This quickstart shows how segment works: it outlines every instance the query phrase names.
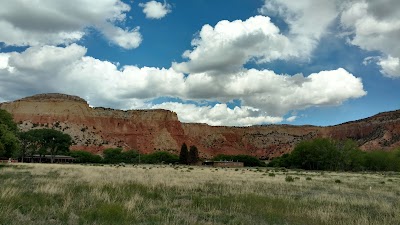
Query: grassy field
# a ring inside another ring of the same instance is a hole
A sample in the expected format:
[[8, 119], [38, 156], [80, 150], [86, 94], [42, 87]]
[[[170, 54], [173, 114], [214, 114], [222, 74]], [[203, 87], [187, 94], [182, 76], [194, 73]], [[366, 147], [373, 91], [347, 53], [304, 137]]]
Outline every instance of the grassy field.
[[29, 164], [0, 165], [0, 224], [344, 224], [400, 224], [400, 173], [347, 173], [274, 170], [270, 168], [247, 168], [233, 169], [155, 165], [147, 165], [119, 167], [109, 166]]

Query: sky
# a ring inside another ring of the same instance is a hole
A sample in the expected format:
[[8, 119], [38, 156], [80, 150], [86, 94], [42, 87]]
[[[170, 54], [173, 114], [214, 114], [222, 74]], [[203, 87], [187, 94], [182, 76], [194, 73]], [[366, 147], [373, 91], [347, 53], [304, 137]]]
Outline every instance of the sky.
[[164, 1], [158, 0], [73, 0], [65, 1], [43, 0], [0, 0], [0, 102], [12, 101], [20, 98], [43, 93], [63, 93], [82, 97], [93, 107], [99, 106], [125, 110], [132, 109], [166, 109], [176, 112], [181, 122], [204, 123], [215, 126], [245, 126], [271, 124], [282, 124], [327, 126], [368, 117], [381, 112], [400, 109], [400, 1], [396, 0], [173, 0]]

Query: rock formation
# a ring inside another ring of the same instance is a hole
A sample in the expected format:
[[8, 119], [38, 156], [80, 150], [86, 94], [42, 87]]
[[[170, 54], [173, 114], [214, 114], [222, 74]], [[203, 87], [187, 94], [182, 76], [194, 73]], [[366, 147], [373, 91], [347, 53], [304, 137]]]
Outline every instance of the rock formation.
[[263, 158], [275, 157], [291, 151], [298, 142], [318, 137], [330, 137], [336, 139], [344, 139], [349, 138], [355, 140], [363, 150], [382, 149], [389, 150], [400, 146], [400, 111], [386, 112], [369, 118], [328, 127], [279, 125], [269, 125], [245, 127], [235, 127], [211, 126], [204, 124], [181, 123], [175, 113], [167, 110], [130, 110], [126, 111], [103, 108], [91, 108], [84, 99], [74, 96], [59, 94], [41, 94], [11, 102], [0, 104], [0, 108], [5, 109], [13, 115], [21, 130], [26, 130], [38, 128], [53, 128], [71, 135], [74, 141], [73, 150], [81, 149], [100, 154], [104, 149], [114, 147], [121, 147], [125, 149], [136, 149], [143, 153], [149, 153], [155, 151], [162, 150], [177, 154], [183, 141], [188, 145], [197, 145], [201, 157], [209, 158], [218, 154], [248, 154]]

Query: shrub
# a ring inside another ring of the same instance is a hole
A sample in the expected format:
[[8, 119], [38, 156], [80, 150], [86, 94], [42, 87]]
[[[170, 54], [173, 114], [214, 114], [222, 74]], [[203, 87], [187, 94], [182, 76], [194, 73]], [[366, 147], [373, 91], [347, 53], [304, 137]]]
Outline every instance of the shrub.
[[124, 161], [122, 152], [122, 148], [108, 148], [110, 149], [105, 149], [103, 152], [104, 162], [107, 163], [115, 164], [120, 163]]
[[293, 182], [294, 180], [295, 179], [291, 176], [286, 176], [285, 179], [286, 182]]
[[173, 163], [171, 164], [180, 162], [179, 161], [179, 156], [172, 154], [168, 152], [162, 151], [158, 151], [160, 152], [155, 152], [150, 154], [144, 155], [143, 154], [142, 161], [144, 163], [154, 164], [161, 163], [168, 163], [166, 164]]
[[93, 154], [89, 152], [82, 150], [77, 150], [75, 151], [71, 151], [69, 154], [70, 156], [75, 158], [75, 163], [101, 163], [102, 159], [101, 156]]
[[120, 153], [122, 154], [121, 159], [122, 157], [122, 162], [127, 163], [138, 163], [139, 161], [139, 152], [135, 150], [130, 150]]

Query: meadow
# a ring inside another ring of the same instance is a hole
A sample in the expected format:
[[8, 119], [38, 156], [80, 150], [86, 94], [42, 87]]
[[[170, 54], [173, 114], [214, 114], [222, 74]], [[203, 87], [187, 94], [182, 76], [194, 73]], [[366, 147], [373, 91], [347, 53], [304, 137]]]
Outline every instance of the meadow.
[[351, 173], [290, 170], [271, 168], [220, 168], [189, 166], [157, 165], [128, 165], [121, 167], [106, 165], [16, 164], [0, 164], [0, 224], [218, 224], [386, 224], [400, 224], [400, 173], [389, 172], [381, 173]]

